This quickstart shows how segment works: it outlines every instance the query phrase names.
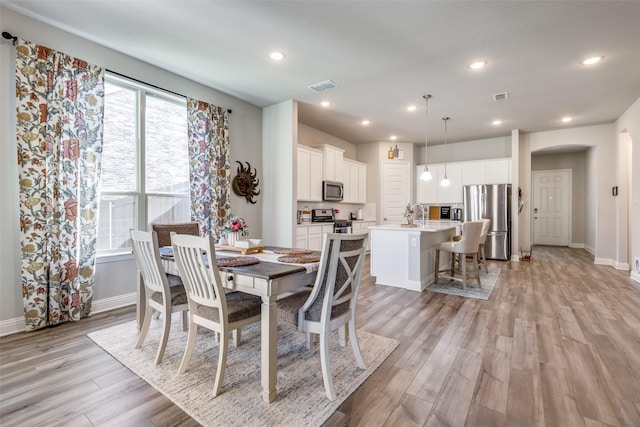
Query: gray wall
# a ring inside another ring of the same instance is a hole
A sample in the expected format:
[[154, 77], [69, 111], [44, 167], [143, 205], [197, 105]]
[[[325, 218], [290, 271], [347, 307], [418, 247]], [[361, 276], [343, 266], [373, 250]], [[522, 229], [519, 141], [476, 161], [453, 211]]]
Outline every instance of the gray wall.
[[[38, 43], [80, 58], [114, 71], [165, 89], [212, 103], [232, 110], [230, 117], [230, 135], [232, 176], [235, 176], [235, 161], [247, 161], [258, 170], [259, 181], [264, 182], [262, 174], [262, 110], [258, 107], [102, 46], [39, 22], [5, 8], [0, 7], [1, 28], [23, 39]], [[0, 262], [0, 333], [7, 328], [7, 322], [23, 317], [23, 313], [19, 258], [20, 246], [18, 215], [18, 194], [15, 127], [15, 51], [11, 44], [3, 40], [0, 46], [0, 100], [2, 107], [0, 111], [0, 153], [0, 199], [2, 203], [0, 210], [1, 257]], [[96, 281], [94, 301], [104, 301], [96, 307], [107, 309], [130, 300], [135, 290], [135, 264], [130, 256], [100, 259], [96, 271]], [[262, 233], [261, 217], [262, 197], [258, 196], [256, 205], [249, 204], [243, 197], [232, 195], [232, 213], [245, 217], [252, 229], [254, 235], [259, 237]]]

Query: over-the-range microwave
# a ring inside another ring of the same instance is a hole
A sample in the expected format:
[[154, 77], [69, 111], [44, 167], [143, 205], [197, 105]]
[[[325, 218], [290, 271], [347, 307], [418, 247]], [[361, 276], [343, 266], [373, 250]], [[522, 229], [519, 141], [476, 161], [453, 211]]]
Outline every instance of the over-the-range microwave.
[[324, 180], [323, 183], [323, 201], [343, 201], [344, 191], [343, 183], [339, 182], [329, 181]]

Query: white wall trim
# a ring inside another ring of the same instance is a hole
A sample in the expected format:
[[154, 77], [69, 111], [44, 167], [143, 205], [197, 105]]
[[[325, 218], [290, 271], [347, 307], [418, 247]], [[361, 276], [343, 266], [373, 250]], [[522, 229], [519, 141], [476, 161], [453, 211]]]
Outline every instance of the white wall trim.
[[511, 261], [515, 262], [519, 262], [520, 260], [520, 256], [516, 254], [512, 254], [511, 257]]
[[630, 277], [633, 280], [638, 283], [640, 283], [640, 272], [638, 272], [632, 271]]
[[595, 249], [589, 246], [586, 246], [585, 244], [584, 249], [587, 251], [591, 254], [595, 256]]
[[630, 271], [630, 267], [628, 263], [624, 262], [619, 262], [615, 261], [614, 264], [615, 269], [619, 270], [623, 270]]
[[599, 265], [601, 265], [614, 266], [614, 262], [613, 259], [609, 258], [600, 258], [596, 257], [594, 260], [594, 264]]
[[[136, 292], [126, 294], [94, 301], [93, 301], [91, 314], [95, 314], [127, 306], [136, 304]], [[0, 321], [0, 336], [3, 336], [17, 333], [25, 331], [26, 325], [24, 317], [19, 317]]]
[[569, 246], [571, 248], [585, 249], [585, 244], [583, 243], [570, 243]]
[[0, 321], [0, 336], [3, 336], [25, 331], [26, 325], [24, 317], [14, 318]]

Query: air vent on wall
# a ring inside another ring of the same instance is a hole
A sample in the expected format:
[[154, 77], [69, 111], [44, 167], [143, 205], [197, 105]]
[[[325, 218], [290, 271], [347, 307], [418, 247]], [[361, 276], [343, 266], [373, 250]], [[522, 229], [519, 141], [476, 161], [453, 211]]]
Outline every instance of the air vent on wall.
[[327, 80], [322, 82], [320, 82], [307, 87], [310, 87], [308, 88], [316, 92], [321, 92], [325, 91], [329, 89], [336, 88], [338, 85], [334, 82], [331, 80]]
[[508, 93], [506, 92], [502, 92], [504, 93], [498, 93], [493, 95], [493, 97], [494, 101], [498, 101], [507, 100], [508, 98]]

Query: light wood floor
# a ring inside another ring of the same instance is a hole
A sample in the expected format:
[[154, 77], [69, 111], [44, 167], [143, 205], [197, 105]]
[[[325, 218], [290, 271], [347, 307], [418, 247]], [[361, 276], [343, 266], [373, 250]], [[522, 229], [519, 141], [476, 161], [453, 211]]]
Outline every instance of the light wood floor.
[[[552, 247], [534, 247], [532, 262], [490, 262], [503, 269], [488, 302], [428, 292], [418, 293], [374, 285], [373, 278], [364, 273], [358, 308], [358, 328], [400, 340], [401, 344], [387, 360], [330, 418], [326, 425], [379, 426], [640, 426], [640, 286], [628, 278], [629, 273], [593, 264], [593, 257], [584, 250]], [[125, 368], [89, 340], [85, 333], [134, 318], [134, 308], [126, 308], [42, 331], [0, 338], [0, 426], [103, 426], [189, 426], [198, 424], [154, 389]]]

